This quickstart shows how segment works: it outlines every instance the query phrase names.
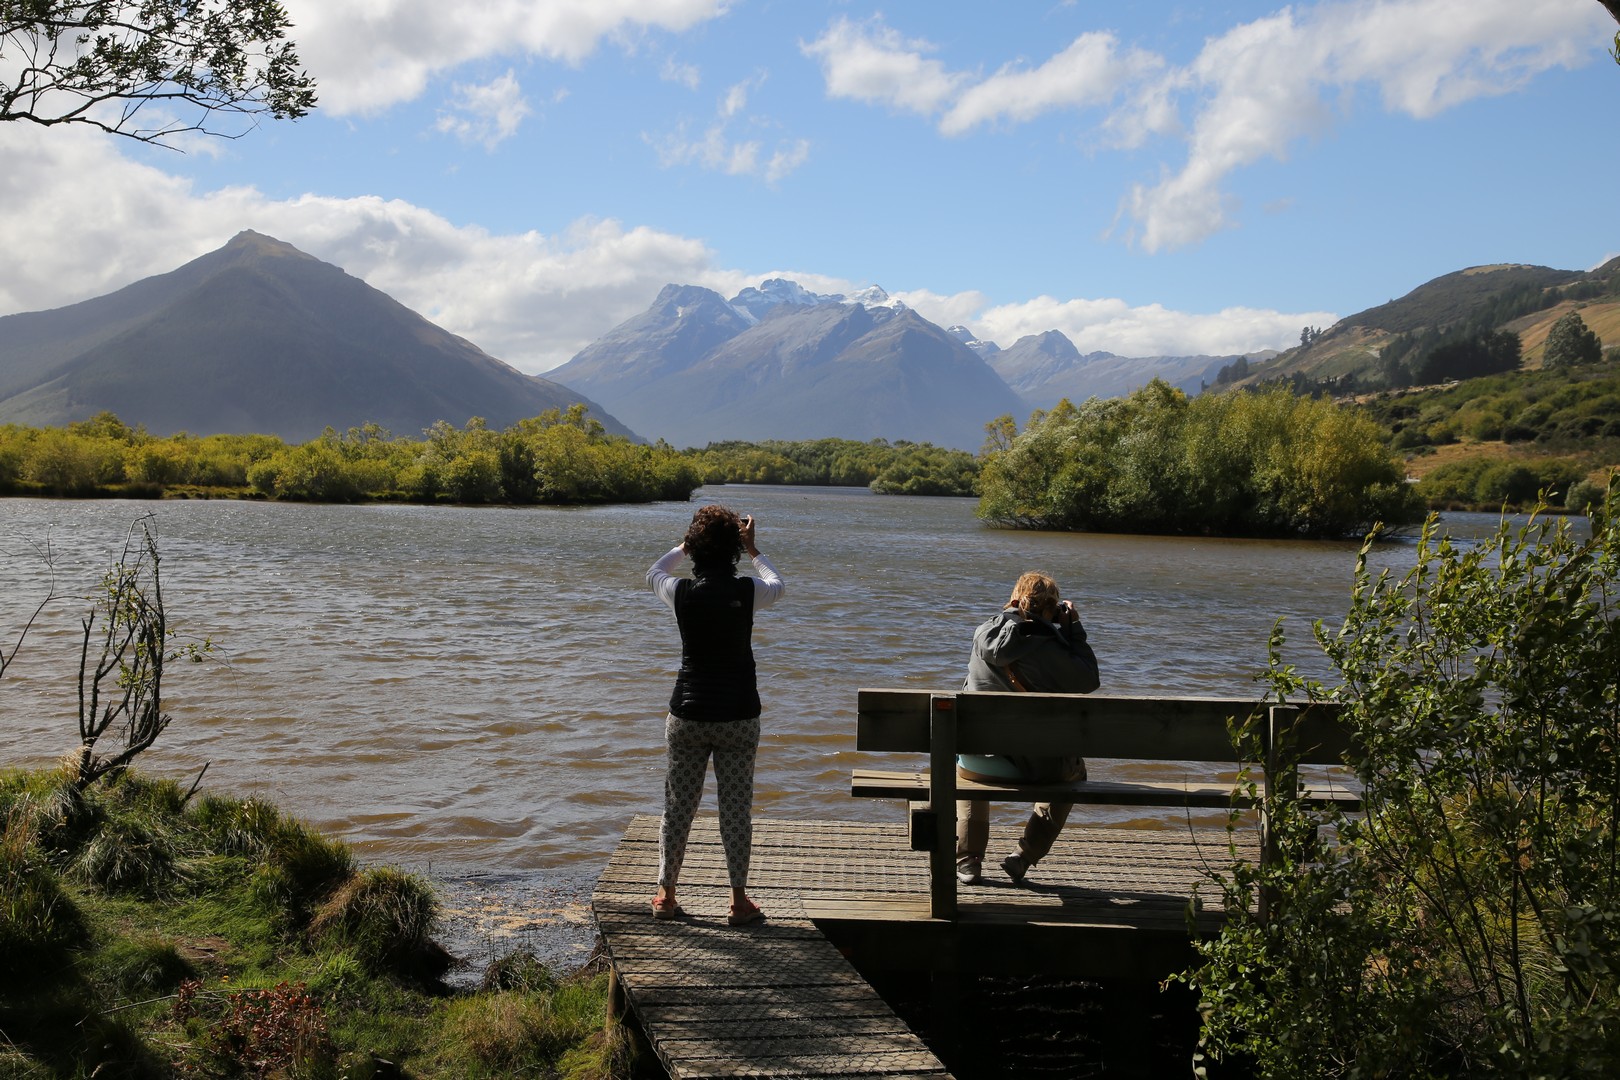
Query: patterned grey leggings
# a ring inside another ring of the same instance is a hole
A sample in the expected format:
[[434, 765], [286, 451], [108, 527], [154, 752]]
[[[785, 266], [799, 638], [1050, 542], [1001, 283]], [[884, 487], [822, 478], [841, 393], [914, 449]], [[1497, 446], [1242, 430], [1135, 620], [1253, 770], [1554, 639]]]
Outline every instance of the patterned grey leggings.
[[708, 760], [713, 754], [719, 810], [719, 823], [731, 888], [746, 888], [750, 859], [755, 760], [760, 734], [760, 719], [725, 722], [683, 720], [671, 715], [666, 718], [667, 767], [664, 811], [661, 830], [658, 884], [671, 889], [676, 885], [683, 865], [690, 828], [701, 799]]

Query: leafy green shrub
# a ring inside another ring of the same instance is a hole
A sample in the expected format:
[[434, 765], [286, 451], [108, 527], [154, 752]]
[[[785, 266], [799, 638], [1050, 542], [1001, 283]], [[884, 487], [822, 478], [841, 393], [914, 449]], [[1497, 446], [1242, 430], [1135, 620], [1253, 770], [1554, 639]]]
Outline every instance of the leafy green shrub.
[[1578, 312], [1572, 310], [1558, 319], [1550, 329], [1545, 344], [1543, 364], [1548, 368], [1554, 367], [1597, 363], [1602, 357], [1601, 341], [1588, 327]]
[[1587, 513], [1592, 507], [1601, 507], [1606, 493], [1605, 486], [1583, 479], [1570, 486], [1564, 504], [1566, 509], [1575, 513]]
[[[1620, 490], [1594, 515], [1591, 539], [1579, 541], [1566, 519], [1514, 528], [1507, 522], [1487, 542], [1455, 544], [1426, 527], [1414, 568], [1404, 577], [1372, 573], [1363, 547], [1349, 614], [1336, 633], [1318, 624], [1316, 636], [1343, 682], [1333, 690], [1302, 679], [1273, 655], [1272, 687], [1280, 700], [1341, 700], [1359, 748], [1351, 762], [1364, 791], [1365, 816], [1317, 810], [1265, 792], [1278, 859], [1262, 869], [1238, 859], [1215, 877], [1228, 922], [1218, 938], [1198, 944], [1204, 963], [1186, 975], [1201, 994], [1205, 1051], [1269, 1077], [1433, 1076], [1608, 1077], [1620, 1068], [1620, 817]], [[1254, 902], [1263, 888], [1272, 898], [1267, 917], [1258, 916]], [[1325, 823], [1336, 840], [1325, 844], [1317, 828]], [[1263, 752], [1251, 729], [1247, 753]]]

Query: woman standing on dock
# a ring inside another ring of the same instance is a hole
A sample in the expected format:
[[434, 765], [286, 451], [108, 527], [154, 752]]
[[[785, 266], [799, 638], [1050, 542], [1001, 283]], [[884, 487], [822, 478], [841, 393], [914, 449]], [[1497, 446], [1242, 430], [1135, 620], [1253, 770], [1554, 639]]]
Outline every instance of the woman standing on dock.
[[[746, 893], [751, 847], [754, 764], [759, 739], [761, 710], [751, 643], [754, 612], [771, 606], [784, 592], [784, 583], [769, 560], [757, 549], [755, 522], [719, 505], [706, 505], [695, 513], [682, 543], [656, 561], [646, 574], [649, 587], [675, 613], [682, 644], [681, 664], [669, 706], [665, 732], [668, 755], [657, 892], [651, 904], [654, 918], [669, 919], [683, 915], [675, 894], [691, 825], [701, 798], [709, 757], [713, 755], [719, 807], [719, 821], [732, 895], [728, 924], [742, 925], [759, 920], [764, 914]], [[737, 576], [736, 563], [746, 550], [759, 577]], [[683, 556], [692, 560], [692, 578], [678, 578], [672, 572]]]

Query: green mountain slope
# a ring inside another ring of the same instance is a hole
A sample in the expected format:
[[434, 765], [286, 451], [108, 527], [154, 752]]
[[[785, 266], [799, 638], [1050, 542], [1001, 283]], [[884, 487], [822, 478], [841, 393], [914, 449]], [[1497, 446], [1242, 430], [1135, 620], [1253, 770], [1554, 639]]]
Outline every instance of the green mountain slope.
[[1251, 366], [1246, 376], [1225, 385], [1250, 386], [1285, 380], [1305, 388], [1351, 393], [1409, 385], [1400, 376], [1401, 368], [1411, 369], [1437, 348], [1508, 331], [1519, 335], [1523, 367], [1537, 368], [1550, 325], [1569, 310], [1578, 310], [1586, 323], [1608, 345], [1620, 344], [1620, 258], [1591, 271], [1583, 272], [1517, 264], [1501, 264], [1468, 268], [1426, 282], [1402, 297], [1347, 317], [1266, 363]]

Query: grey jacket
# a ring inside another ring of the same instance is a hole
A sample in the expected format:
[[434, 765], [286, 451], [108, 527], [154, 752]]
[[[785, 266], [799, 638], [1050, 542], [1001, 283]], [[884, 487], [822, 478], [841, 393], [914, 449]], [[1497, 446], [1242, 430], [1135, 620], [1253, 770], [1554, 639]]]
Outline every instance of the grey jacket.
[[1082, 625], [1077, 621], [1067, 631], [1040, 620], [1025, 620], [1015, 608], [1007, 608], [976, 628], [964, 690], [1011, 691], [1016, 689], [1003, 670], [1010, 665], [1026, 689], [1032, 692], [1059, 693], [1090, 693], [1099, 687], [1098, 663]]
[[[1025, 620], [1015, 608], [1007, 608], [976, 628], [964, 689], [971, 691], [1017, 691], [1005, 671], [1010, 666], [1027, 691], [1049, 693], [1090, 693], [1099, 687], [1098, 662], [1079, 621], [1066, 630], [1040, 620]], [[1084, 780], [1086, 776], [1085, 762], [1079, 758], [1035, 758], [1023, 756], [958, 755], [959, 774], [973, 778], [997, 778], [1028, 781]]]

